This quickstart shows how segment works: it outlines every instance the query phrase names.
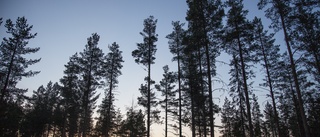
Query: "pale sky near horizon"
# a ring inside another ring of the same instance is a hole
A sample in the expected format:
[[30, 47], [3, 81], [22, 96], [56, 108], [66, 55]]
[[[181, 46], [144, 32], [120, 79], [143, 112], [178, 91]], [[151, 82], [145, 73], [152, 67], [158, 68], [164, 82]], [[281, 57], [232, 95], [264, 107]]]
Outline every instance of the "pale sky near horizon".
[[[171, 70], [176, 71], [176, 62], [171, 62], [172, 56], [168, 48], [168, 40], [164, 37], [173, 31], [171, 21], [178, 21], [185, 23], [186, 12], [188, 8], [185, 0], [152, 0], [95, 0], [97, 1], [82, 0], [78, 1], [74, 0], [62, 1], [64, 0], [47, 1], [27, 0], [2, 0], [0, 3], [0, 16], [4, 21], [0, 27], [0, 38], [7, 37], [5, 25], [5, 20], [10, 19], [14, 21], [19, 17], [25, 16], [29, 24], [33, 26], [32, 33], [38, 33], [35, 39], [30, 40], [28, 46], [33, 47], [40, 47], [40, 51], [27, 57], [30, 58], [41, 58], [41, 62], [29, 67], [29, 69], [42, 71], [41, 73], [31, 78], [24, 79], [17, 85], [21, 88], [29, 88], [28, 96], [32, 95], [32, 91], [42, 85], [46, 86], [49, 81], [58, 82], [63, 75], [64, 65], [69, 61], [69, 57], [75, 53], [83, 51], [85, 45], [89, 36], [93, 33], [98, 33], [100, 36], [99, 47], [104, 50], [105, 55], [108, 51], [106, 47], [116, 41], [123, 52], [123, 58], [125, 62], [123, 63], [122, 74], [119, 78], [119, 84], [117, 89], [115, 105], [120, 108], [123, 114], [125, 114], [125, 108], [131, 106], [132, 100], [137, 104], [137, 97], [140, 96], [138, 89], [147, 73], [142, 66], [135, 63], [131, 53], [137, 47], [136, 44], [142, 42], [142, 37], [139, 33], [143, 28], [143, 20], [152, 15], [158, 20], [156, 32], [158, 35], [157, 50], [155, 63], [152, 67], [152, 74], [151, 78], [157, 82], [161, 81], [163, 72], [162, 67], [167, 64]], [[264, 18], [264, 12], [257, 10], [256, 1], [244, 0], [245, 8], [249, 10], [248, 18], [251, 19], [255, 16]], [[218, 74], [227, 84], [229, 79], [228, 72], [229, 70], [227, 65], [218, 64]], [[163, 126], [152, 126], [152, 135], [156, 137], [163, 136]], [[222, 106], [226, 93], [220, 92], [214, 94], [215, 102]], [[229, 63], [229, 57], [223, 56], [219, 60]], [[184, 128], [187, 135], [189, 128]], [[100, 98], [104, 96], [102, 89]], [[260, 105], [260, 110], [264, 107]], [[216, 129], [216, 133], [220, 132]], [[100, 99], [97, 104], [100, 104]]]

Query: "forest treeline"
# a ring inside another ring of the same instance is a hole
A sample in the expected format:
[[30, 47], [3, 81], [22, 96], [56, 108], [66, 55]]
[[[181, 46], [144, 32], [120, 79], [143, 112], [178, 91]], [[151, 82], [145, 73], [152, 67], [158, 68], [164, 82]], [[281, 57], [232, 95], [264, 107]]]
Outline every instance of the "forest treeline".
[[[83, 51], [70, 56], [69, 61], [65, 64], [64, 75], [57, 83], [50, 82], [34, 91], [32, 96], [26, 96], [27, 89], [21, 89], [15, 86], [23, 78], [36, 76], [40, 71], [25, 71], [29, 66], [38, 63], [42, 59], [28, 59], [23, 55], [35, 53], [41, 49], [28, 47], [28, 42], [36, 37], [38, 33], [32, 33], [32, 25], [28, 25], [26, 17], [20, 17], [14, 22], [9, 19], [4, 22], [1, 17], [0, 26], [3, 23], [9, 36], [3, 38], [0, 48], [0, 85], [1, 89], [0, 108], [0, 136], [15, 136], [32, 137], [55, 136], [67, 137], [106, 136], [137, 137], [150, 136], [150, 128], [153, 123], [163, 124], [165, 137], [173, 134], [180, 137], [184, 136], [186, 131], [191, 131], [193, 137], [213, 136], [218, 130], [222, 137], [315, 137], [320, 136], [320, 28], [319, 8], [320, 4], [319, 0], [260, 0], [257, 6], [260, 10], [264, 10], [266, 18], [271, 20], [271, 26], [264, 26], [260, 18], [256, 17], [251, 20], [246, 17], [249, 11], [244, 9], [242, 0], [187, 0], [188, 8], [186, 15], [187, 25], [178, 21], [172, 21], [172, 32], [166, 36], [169, 48], [177, 67], [177, 71], [171, 71], [168, 65], [164, 66], [161, 82], [152, 80], [153, 73], [150, 66], [156, 62], [156, 56], [158, 35], [156, 31], [157, 21], [152, 15], [143, 21], [144, 28], [140, 33], [142, 38], [132, 53], [133, 60], [145, 68], [147, 73], [139, 89], [141, 94], [136, 100], [143, 110], [137, 109], [133, 104], [123, 115], [114, 103], [116, 97], [114, 93], [119, 81], [123, 60], [119, 45], [115, 42], [108, 46], [109, 52], [104, 54], [98, 46], [100, 36], [94, 32], [88, 39]], [[229, 88], [225, 89], [229, 96], [225, 98], [223, 106], [219, 106], [213, 102], [215, 92], [214, 82], [220, 82], [213, 78], [218, 76], [216, 58], [225, 52], [232, 59], [224, 61], [230, 66], [230, 80], [223, 83], [228, 83]], [[261, 83], [255, 83], [266, 89], [267, 99], [265, 106], [259, 106], [256, 90], [252, 87], [254, 77], [261, 77]], [[275, 33], [283, 34], [284, 39], [277, 39], [282, 45], [275, 45]], [[221, 125], [216, 125], [214, 121], [217, 114], [221, 116]], [[262, 75], [255, 72], [257, 68], [263, 71]], [[102, 102], [97, 103], [98, 96], [102, 96]], [[97, 93], [97, 89], [103, 89], [104, 93]], [[92, 116], [97, 107], [97, 117]], [[268, 27], [274, 30], [270, 33]], [[156, 96], [157, 91], [162, 96]]]

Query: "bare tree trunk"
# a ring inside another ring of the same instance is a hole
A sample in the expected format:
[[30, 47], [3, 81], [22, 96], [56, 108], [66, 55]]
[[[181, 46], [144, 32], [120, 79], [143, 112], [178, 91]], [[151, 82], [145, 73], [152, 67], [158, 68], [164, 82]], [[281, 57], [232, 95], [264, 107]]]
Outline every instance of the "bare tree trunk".
[[178, 88], [179, 92], [178, 90], [179, 94], [178, 92], [179, 96], [179, 136], [182, 137], [182, 112], [181, 99], [182, 101], [181, 94], [181, 77], [180, 62], [180, 51], [178, 51], [177, 55], [178, 59], [177, 63], [178, 61]]
[[151, 110], [150, 105], [150, 98], [151, 100], [150, 96], [151, 88], [150, 90], [151, 74], [151, 45], [149, 41], [148, 50], [148, 84], [147, 99], [147, 137], [150, 137], [150, 128], [151, 124], [150, 117]]
[[10, 76], [12, 70], [14, 59], [16, 52], [17, 46], [15, 46], [13, 53], [11, 57], [10, 64], [8, 69], [8, 73], [7, 73], [5, 82], [4, 86], [2, 90], [1, 99], [0, 101], [4, 101], [5, 93], [6, 95], [7, 88], [9, 84]]

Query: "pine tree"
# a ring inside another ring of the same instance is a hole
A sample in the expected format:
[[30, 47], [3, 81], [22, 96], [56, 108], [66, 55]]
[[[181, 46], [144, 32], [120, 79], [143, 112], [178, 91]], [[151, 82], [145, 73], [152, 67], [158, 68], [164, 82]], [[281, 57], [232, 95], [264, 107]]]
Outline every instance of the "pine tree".
[[[309, 118], [318, 113], [314, 108], [315, 101], [316, 101], [318, 96], [318, 92], [320, 88], [320, 55], [319, 34], [320, 30], [319, 21], [319, 11], [315, 10], [315, 9], [319, 8], [319, 2], [314, 0], [293, 0], [291, 5], [293, 14], [290, 16], [290, 20], [293, 25], [289, 26], [292, 31], [290, 36], [293, 36], [291, 44], [294, 54], [302, 55], [298, 58], [296, 58], [297, 73], [298, 75], [301, 91], [303, 91], [302, 96], [305, 106], [306, 118], [308, 125], [310, 136], [319, 136], [320, 134], [316, 127], [320, 126], [319, 120], [313, 118]], [[313, 123], [312, 125], [309, 123]]]
[[137, 45], [138, 49], [137, 49], [132, 52], [132, 56], [134, 57], [137, 64], [141, 64], [147, 67], [148, 72], [147, 81], [147, 129], [147, 137], [150, 137], [150, 129], [151, 123], [150, 119], [151, 113], [151, 70], [151, 64], [154, 64], [155, 57], [154, 56], [156, 52], [156, 47], [155, 42], [158, 40], [156, 32], [156, 26], [157, 20], [152, 16], [150, 16], [150, 17], [144, 20], [144, 27], [143, 32], [139, 32], [141, 33], [139, 34], [143, 36], [143, 43], [138, 43]]
[[290, 27], [291, 25], [295, 25], [297, 24], [292, 24], [292, 19], [288, 18], [293, 15], [292, 9], [293, 8], [289, 6], [292, 4], [292, 0], [283, 1], [279, 0], [262, 0], [258, 3], [259, 9], [263, 9], [266, 5], [271, 4], [270, 8], [266, 11], [267, 18], [270, 18], [272, 22], [271, 27], [272, 27], [277, 31], [282, 29], [283, 31], [285, 41], [289, 59], [290, 59], [290, 64], [292, 76], [294, 81], [294, 85], [297, 95], [298, 100], [297, 101], [299, 108], [300, 117], [302, 118], [302, 123], [301, 121], [300, 125], [303, 125], [304, 135], [306, 137], [310, 137], [309, 128], [307, 123], [306, 116], [304, 108], [299, 80], [299, 77], [297, 72], [297, 68], [295, 60], [293, 56], [292, 47], [293, 49], [292, 42], [292, 37], [290, 33]]
[[147, 133], [145, 125], [144, 116], [142, 112], [142, 110], [137, 110], [132, 106], [133, 107], [129, 108], [126, 114], [126, 119], [122, 121], [122, 124], [119, 132], [121, 136], [132, 137], [142, 137], [146, 136]]
[[275, 118], [273, 110], [273, 107], [268, 101], [265, 106], [264, 112], [264, 116], [265, 120], [263, 123], [263, 136], [268, 137], [274, 136], [278, 135], [275, 133], [277, 132], [275, 128], [276, 128], [275, 122]]
[[51, 130], [53, 129], [53, 133], [54, 133], [56, 125], [58, 121], [55, 119], [53, 118], [57, 115], [60, 115], [56, 113], [59, 111], [59, 107], [58, 109], [61, 100], [60, 95], [60, 85], [58, 83], [54, 83], [54, 85], [50, 80], [46, 87], [46, 92], [48, 100], [48, 104], [47, 109], [48, 107], [50, 114], [46, 116], [49, 117], [49, 120], [47, 124], [47, 135], [51, 134]]
[[246, 128], [244, 127], [247, 127], [246, 119], [246, 115], [247, 115], [245, 111], [246, 106], [245, 105], [245, 100], [243, 86], [242, 87], [243, 83], [241, 80], [242, 79], [241, 74], [242, 72], [240, 66], [239, 59], [240, 58], [234, 54], [236, 53], [233, 53], [231, 62], [229, 64], [231, 68], [229, 72], [229, 73], [231, 76], [229, 86], [230, 86], [230, 90], [229, 93], [232, 98], [232, 105], [237, 106], [238, 106], [238, 108], [234, 108], [235, 110], [234, 116], [234, 121], [231, 126], [232, 126], [233, 129], [232, 134], [235, 136], [244, 137], [246, 134]]
[[178, 84], [178, 101], [179, 111], [178, 115], [179, 127], [179, 136], [181, 137], [182, 135], [182, 104], [181, 81], [182, 83], [181, 78], [181, 64], [184, 45], [183, 47], [182, 42], [185, 34], [185, 30], [182, 28], [184, 25], [184, 23], [181, 23], [178, 21], [175, 22], [172, 22], [173, 28], [173, 32], [166, 36], [169, 40], [168, 45], [169, 43], [169, 48], [171, 53], [175, 55], [172, 60], [175, 61], [177, 61], [178, 67], [178, 72], [177, 76]]
[[254, 94], [253, 93], [252, 111], [252, 118], [254, 129], [253, 128], [255, 137], [261, 137], [262, 135], [261, 125], [262, 123], [262, 119], [261, 119], [263, 115], [261, 114], [260, 107], [258, 101], [258, 97]]
[[[222, 6], [221, 0], [215, 1], [200, 0], [198, 1], [191, 1], [187, 1], [189, 8], [186, 19], [187, 19], [189, 23], [188, 31], [190, 31], [191, 35], [191, 40], [196, 40], [192, 44], [192, 46], [196, 46], [198, 50], [199, 65], [200, 73], [201, 81], [201, 89], [204, 90], [204, 86], [208, 88], [207, 91], [208, 95], [202, 95], [207, 96], [208, 99], [204, 99], [209, 105], [209, 119], [210, 133], [211, 137], [215, 136], [214, 135], [214, 117], [213, 119], [214, 111], [214, 105], [212, 101], [212, 76], [216, 76], [215, 67], [215, 59], [219, 54], [219, 48], [218, 43], [219, 39], [219, 35], [221, 35], [220, 31], [222, 27], [222, 17], [224, 16], [224, 12]], [[202, 81], [205, 81], [202, 76], [202, 72], [206, 74], [207, 79], [206, 83], [209, 85], [204, 85]], [[207, 135], [206, 126], [206, 122], [203, 122], [204, 134]], [[206, 112], [204, 110], [207, 109], [203, 108], [203, 113], [204, 117], [202, 119], [205, 121]], [[202, 64], [202, 54], [206, 55]], [[203, 70], [201, 66], [204, 65]]]
[[100, 125], [100, 130], [102, 133], [102, 135], [107, 137], [110, 136], [111, 132], [113, 129], [115, 124], [113, 120], [114, 118], [115, 120], [115, 111], [113, 103], [114, 99], [114, 95], [115, 87], [116, 89], [118, 83], [118, 79], [117, 79], [121, 74], [120, 68], [121, 69], [122, 68], [122, 64], [120, 63], [124, 62], [122, 58], [122, 51], [119, 50], [119, 46], [118, 44], [114, 42], [109, 48], [110, 51], [105, 58], [105, 62], [104, 67], [106, 72], [105, 73], [107, 89], [105, 90], [107, 91], [101, 105], [100, 106], [98, 111], [100, 115], [98, 123], [102, 125]]
[[48, 123], [49, 119], [48, 115], [50, 115], [49, 108], [47, 107], [49, 103], [48, 98], [48, 96], [46, 90], [44, 86], [40, 86], [36, 91], [33, 91], [33, 94], [31, 99], [29, 103], [30, 103], [30, 107], [31, 107], [29, 111], [26, 115], [23, 123], [21, 124], [24, 125], [22, 129], [22, 133], [27, 136], [42, 136], [44, 133], [46, 129], [46, 124]]
[[34, 38], [38, 33], [33, 34], [31, 31], [33, 27], [31, 24], [31, 26], [27, 23], [27, 19], [23, 17], [18, 17], [15, 25], [9, 18], [6, 22], [5, 26], [7, 29], [7, 33], [13, 35], [8, 38], [3, 38], [3, 42], [1, 43], [0, 52], [0, 71], [5, 74], [4, 78], [5, 78], [3, 83], [0, 84], [2, 85], [1, 90], [1, 99], [0, 101], [4, 101], [6, 96], [8, 100], [13, 96], [18, 96], [23, 94], [27, 90], [20, 90], [15, 88], [16, 84], [24, 77], [31, 77], [41, 72], [39, 71], [26, 71], [25, 69], [29, 66], [39, 62], [41, 59], [27, 59], [23, 57], [23, 55], [35, 53], [41, 48], [32, 48], [27, 46], [29, 40]]
[[116, 112], [115, 107], [114, 105], [110, 106], [109, 105], [113, 103], [109, 103], [114, 101], [114, 97], [112, 95], [111, 98], [113, 100], [109, 100], [110, 98], [109, 92], [107, 92], [101, 103], [97, 112], [99, 113], [99, 117], [97, 118], [97, 122], [95, 127], [97, 132], [99, 136], [111, 136], [113, 133], [115, 125], [114, 120], [116, 117]]
[[86, 137], [89, 133], [91, 131], [92, 121], [91, 117], [94, 109], [95, 109], [95, 105], [97, 98], [98, 100], [99, 95], [100, 94], [96, 95], [96, 89], [102, 86], [102, 81], [103, 73], [102, 68], [103, 56], [104, 56], [101, 49], [97, 46], [100, 37], [97, 33], [93, 33], [92, 36], [87, 39], [87, 44], [85, 45], [85, 49], [83, 50], [84, 51], [79, 53], [80, 55], [78, 62], [79, 66], [80, 77], [79, 84], [79, 88], [81, 92], [81, 107], [80, 130], [82, 134], [82, 137]]
[[30, 106], [24, 119], [22, 125], [22, 134], [26, 136], [48, 136], [51, 132], [52, 127], [54, 127], [55, 122], [53, 118], [56, 110], [60, 100], [58, 99], [59, 93], [59, 86], [57, 83], [53, 84], [50, 80], [46, 87], [42, 86], [41, 86], [35, 91], [34, 91], [32, 96], [28, 102]]
[[258, 60], [260, 60], [260, 61], [262, 65], [265, 69], [265, 71], [267, 79], [263, 80], [265, 81], [264, 86], [268, 86], [270, 91], [270, 96], [272, 100], [273, 112], [274, 120], [277, 130], [278, 136], [280, 132], [280, 130], [279, 121], [275, 98], [274, 91], [274, 84], [273, 86], [274, 81], [272, 75], [272, 74], [276, 73], [274, 68], [273, 66], [279, 62], [278, 59], [280, 56], [279, 52], [280, 50], [279, 45], [275, 45], [273, 44], [275, 40], [276, 39], [273, 39], [274, 34], [267, 34], [268, 32], [263, 29], [263, 26], [261, 20], [256, 17], [255, 17], [253, 21], [254, 29], [254, 34], [253, 32], [256, 41], [255, 46], [257, 46], [256, 48], [256, 52]]
[[[171, 113], [171, 115], [173, 115], [177, 113], [175, 106], [177, 106], [176, 97], [175, 99], [176, 93], [175, 89], [174, 91], [175, 85], [172, 84], [174, 84], [176, 80], [176, 76], [173, 72], [169, 72], [169, 68], [166, 64], [163, 68], [164, 71], [163, 78], [160, 82], [160, 83], [155, 85], [155, 88], [162, 93], [162, 96], [164, 96], [164, 99], [158, 102], [162, 105], [161, 106], [165, 111], [165, 137], [169, 136], [168, 135], [169, 130], [168, 129], [168, 121]], [[169, 120], [172, 121], [174, 120]]]
[[[76, 135], [78, 131], [79, 125], [80, 102], [81, 96], [79, 86], [80, 75], [79, 74], [80, 70], [79, 66], [78, 61], [79, 58], [77, 53], [70, 57], [69, 61], [65, 67], [65, 68], [64, 72], [65, 76], [59, 80], [62, 84], [61, 91], [62, 101], [62, 105], [64, 109], [64, 132], [68, 131], [68, 136], [72, 137]], [[61, 135], [65, 137], [65, 134]]]
[[200, 87], [199, 85], [200, 81], [199, 79], [196, 61], [196, 57], [194, 54], [194, 49], [190, 44], [189, 33], [184, 40], [184, 43], [186, 46], [183, 51], [183, 57], [181, 70], [183, 70], [182, 73], [182, 79], [184, 82], [182, 86], [183, 100], [184, 112], [185, 118], [183, 118], [183, 121], [191, 127], [192, 137], [196, 137], [195, 116], [196, 112], [195, 110], [196, 106], [195, 99], [195, 94], [200, 92], [199, 91]]
[[[10, 19], [6, 20], [5, 27], [9, 36], [8, 38], [5, 37], [1, 43], [0, 48], [0, 112], [0, 136], [14, 136], [19, 129], [19, 124], [23, 115], [23, 110], [22, 106], [25, 98], [24, 93], [27, 92], [27, 89], [22, 89], [16, 88], [17, 83], [24, 77], [31, 77], [41, 72], [39, 71], [25, 70], [31, 65], [38, 63], [41, 59], [28, 59], [23, 56], [25, 55], [38, 52], [40, 48], [33, 48], [28, 46], [28, 41], [36, 37], [37, 33], [31, 33], [33, 26], [28, 24], [26, 17], [18, 17], [14, 24]], [[2, 23], [2, 17], [0, 21]]]
[[312, 75], [313, 75], [314, 81], [320, 84], [320, 50], [319, 39], [320, 33], [319, 35], [320, 30], [319, 21], [320, 20], [318, 11], [313, 9], [319, 8], [319, 2], [318, 2], [314, 0], [293, 0], [293, 5], [294, 15], [292, 15], [292, 19], [295, 24], [291, 26], [293, 30], [294, 42], [293, 49], [300, 51], [304, 55], [302, 56], [303, 64], [301, 65], [305, 66], [308, 71], [306, 71]]
[[225, 98], [223, 108], [222, 106], [221, 115], [222, 130], [219, 132], [222, 133], [222, 137], [233, 137], [234, 135], [234, 131], [233, 127], [235, 118], [234, 116], [235, 112], [236, 111], [234, 107], [235, 107], [232, 103], [228, 98]]
[[293, 79], [291, 73], [290, 62], [287, 54], [286, 52], [282, 55], [281, 56], [281, 60], [275, 66], [276, 70], [275, 74], [277, 78], [275, 82], [275, 86], [276, 90], [281, 91], [278, 95], [279, 101], [279, 113], [280, 131], [279, 136], [303, 136], [304, 133], [303, 126], [301, 123], [301, 118], [299, 112], [299, 108], [296, 95], [293, 84]]
[[249, 133], [250, 137], [254, 136], [252, 120], [249, 94], [248, 83], [248, 78], [250, 78], [250, 75], [248, 75], [249, 71], [248, 71], [250, 67], [249, 68], [248, 62], [253, 60], [250, 60], [251, 56], [252, 52], [250, 46], [252, 41], [252, 37], [250, 31], [252, 30], [252, 26], [250, 22], [245, 17], [249, 11], [243, 10], [243, 5], [242, 0], [237, 1], [229, 0], [226, 3], [229, 8], [230, 6], [227, 16], [228, 17], [225, 32], [225, 42], [226, 46], [231, 46], [226, 48], [227, 52], [228, 53], [234, 56], [237, 55], [239, 60], [241, 73], [241, 77], [243, 82], [242, 84], [243, 88], [243, 92], [245, 96], [245, 101], [247, 112], [246, 112], [248, 120], [249, 126]]

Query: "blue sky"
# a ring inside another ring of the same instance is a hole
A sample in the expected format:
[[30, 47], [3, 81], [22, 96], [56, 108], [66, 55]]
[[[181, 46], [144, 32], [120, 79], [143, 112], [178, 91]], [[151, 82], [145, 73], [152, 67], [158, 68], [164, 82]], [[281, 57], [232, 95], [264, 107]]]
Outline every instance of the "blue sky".
[[[33, 25], [32, 33], [38, 33], [35, 39], [30, 40], [28, 47], [40, 47], [40, 51], [36, 54], [25, 56], [28, 58], [42, 58], [41, 62], [29, 67], [29, 69], [42, 71], [35, 77], [24, 79], [17, 86], [30, 89], [27, 95], [31, 95], [33, 90], [35, 90], [41, 85], [46, 85], [49, 81], [58, 82], [63, 75], [64, 65], [69, 61], [69, 57], [75, 53], [83, 50], [89, 36], [93, 33], [98, 33], [100, 36], [99, 47], [107, 54], [107, 46], [113, 42], [117, 42], [123, 52], [124, 62], [122, 71], [123, 75], [119, 77], [119, 85], [116, 95], [117, 99], [115, 103], [118, 108], [119, 106], [124, 114], [125, 107], [129, 107], [134, 99], [135, 104], [137, 96], [140, 96], [138, 89], [147, 73], [142, 66], [135, 63], [130, 53], [136, 48], [136, 43], [142, 42], [142, 38], [139, 33], [143, 28], [143, 20], [152, 15], [158, 20], [157, 27], [158, 38], [155, 65], [152, 66], [152, 77], [157, 83], [162, 77], [162, 67], [168, 64], [171, 70], [176, 70], [176, 62], [171, 62], [172, 55], [169, 51], [167, 42], [166, 35], [172, 32], [172, 28], [171, 21], [177, 21], [186, 22], [185, 18], [187, 10], [187, 5], [185, 0], [161, 0], [156, 1], [146, 0], [94, 0], [96, 1], [83, 0], [79, 1], [73, 0], [64, 1], [60, 0], [55, 1], [19, 0], [4, 0], [0, 2], [0, 16], [5, 20], [10, 19], [14, 21], [19, 17], [25, 16], [28, 20], [28, 24]], [[245, 5], [246, 9], [250, 9], [248, 18], [253, 18], [254, 16], [265, 17], [263, 11], [258, 11], [256, 5], [257, 1], [246, 0]], [[223, 80], [228, 83], [228, 66], [218, 64], [218, 73]], [[152, 135], [158, 135], [162, 136], [162, 129], [158, 126], [153, 126]], [[221, 98], [214, 101], [217, 103], [222, 103], [224, 99], [223, 95], [228, 93], [218, 92], [214, 98]], [[8, 35], [5, 32], [4, 22], [0, 28], [0, 34], [1, 38]], [[229, 58], [226, 55], [218, 58], [222, 61], [229, 62]], [[269, 23], [265, 19], [263, 23]], [[101, 94], [103, 97], [103, 91], [101, 90]]]

